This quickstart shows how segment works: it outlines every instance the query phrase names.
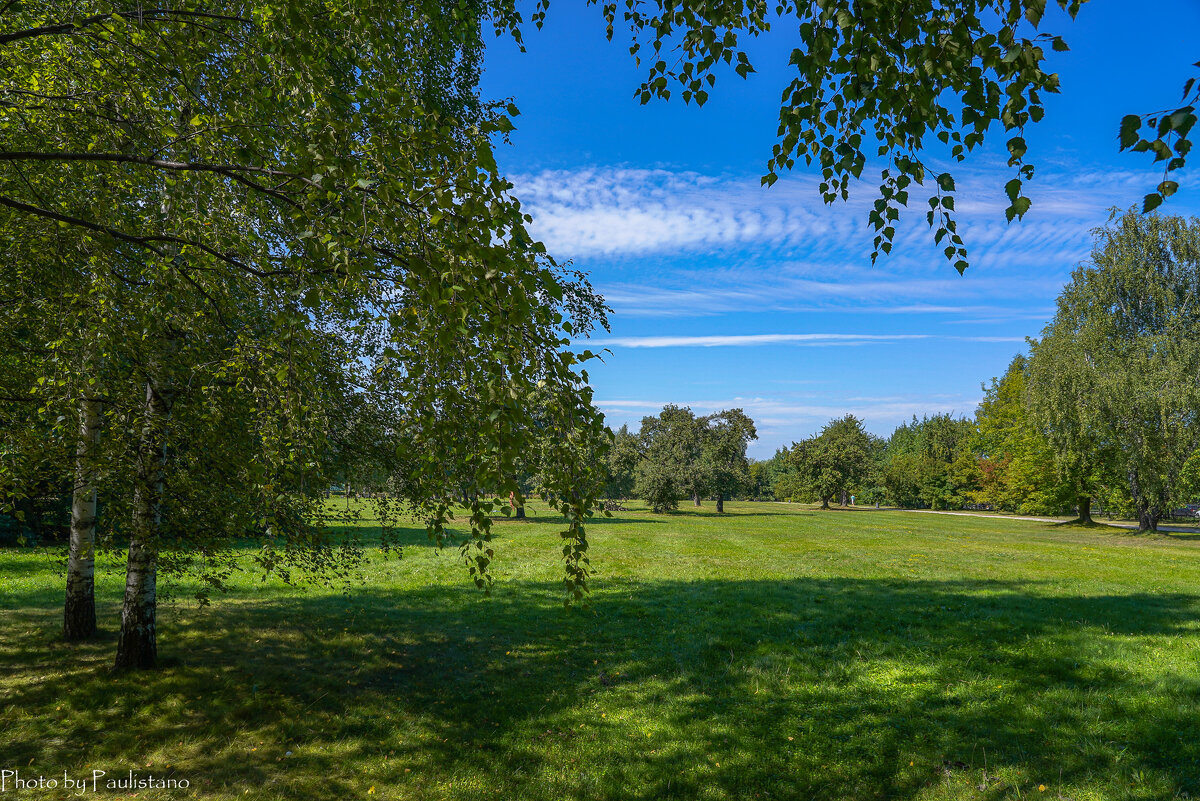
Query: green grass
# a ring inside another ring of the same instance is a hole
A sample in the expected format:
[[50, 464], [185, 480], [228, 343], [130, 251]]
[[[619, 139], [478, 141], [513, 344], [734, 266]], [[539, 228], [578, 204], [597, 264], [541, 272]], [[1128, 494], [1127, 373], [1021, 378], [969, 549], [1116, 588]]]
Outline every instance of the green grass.
[[[639, 508], [590, 527], [595, 576], [592, 612], [563, 611], [554, 520], [498, 523], [497, 586], [489, 598], [469, 586], [454, 549], [438, 552], [414, 529], [402, 560], [375, 560], [354, 589], [292, 589], [244, 575], [207, 610], [181, 600], [160, 610], [160, 652], [169, 667], [148, 674], [110, 675], [121, 580], [119, 566], [106, 564], [99, 585], [102, 639], [74, 647], [58, 641], [62, 580], [54, 554], [0, 550], [0, 768], [21, 768], [22, 776], [136, 772], [188, 779], [191, 790], [141, 792], [139, 798], [272, 799], [877, 799], [1168, 799], [1200, 796], [1200, 540], [1193, 535], [1151, 536], [993, 519], [866, 511], [830, 511], [775, 504], [730, 504], [719, 519], [708, 503], [700, 512], [658, 516]], [[64, 791], [10, 792], [4, 798], [70, 798]]]

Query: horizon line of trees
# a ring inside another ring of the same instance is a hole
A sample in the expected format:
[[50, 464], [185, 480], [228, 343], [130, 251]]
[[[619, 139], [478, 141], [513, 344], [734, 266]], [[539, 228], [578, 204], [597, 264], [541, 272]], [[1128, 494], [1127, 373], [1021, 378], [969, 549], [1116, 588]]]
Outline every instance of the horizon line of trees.
[[868, 433], [853, 414], [828, 422], [817, 434], [778, 450], [770, 460], [747, 460], [742, 446], [734, 480], [714, 484], [703, 446], [703, 420], [687, 409], [667, 405], [659, 416], [644, 418], [638, 435], [621, 428], [609, 464], [608, 496], [634, 494], [647, 500], [656, 512], [675, 508], [678, 499], [690, 495], [698, 506], [702, 497], [790, 500], [846, 504], [851, 496], [866, 503], [933, 509], [988, 508], [1023, 514], [1075, 514], [1089, 524], [1094, 506], [1111, 515], [1137, 518], [1140, 530], [1156, 530], [1160, 519], [1200, 498], [1200, 219], [1114, 211], [1108, 226], [1097, 231], [1090, 262], [1077, 268], [1059, 298], [1056, 313], [1039, 340], [1030, 340], [1030, 355], [1016, 355], [1002, 376], [992, 378], [972, 419], [944, 413], [911, 418], [885, 439]]

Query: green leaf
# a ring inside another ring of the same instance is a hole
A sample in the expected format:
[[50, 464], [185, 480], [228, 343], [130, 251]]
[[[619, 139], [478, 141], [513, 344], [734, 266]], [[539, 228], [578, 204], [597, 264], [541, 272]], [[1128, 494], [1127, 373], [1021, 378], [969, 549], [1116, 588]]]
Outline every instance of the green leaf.
[[1027, 197], [1019, 197], [1012, 201], [1011, 207], [1018, 219], [1022, 218], [1031, 206], [1031, 200]]
[[1120, 143], [1120, 149], [1124, 150], [1136, 144], [1138, 140], [1138, 130], [1140, 129], [1142, 121], [1140, 116], [1132, 114], [1124, 116], [1121, 122], [1119, 135]]

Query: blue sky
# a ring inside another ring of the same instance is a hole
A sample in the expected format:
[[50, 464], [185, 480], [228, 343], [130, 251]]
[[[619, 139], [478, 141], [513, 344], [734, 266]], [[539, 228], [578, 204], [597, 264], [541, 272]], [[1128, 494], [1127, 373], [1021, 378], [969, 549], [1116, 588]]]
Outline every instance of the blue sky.
[[[614, 309], [611, 332], [592, 339], [612, 352], [588, 370], [609, 425], [636, 424], [670, 401], [702, 413], [740, 406], [757, 421], [760, 438], [749, 451], [761, 459], [849, 411], [863, 419], [869, 431], [885, 436], [913, 414], [944, 412], [973, 415], [983, 383], [996, 376], [1052, 316], [1056, 297], [1074, 267], [1089, 256], [1092, 229], [1106, 222], [1109, 207], [1133, 205], [1160, 180], [1145, 156], [1117, 152], [1116, 133], [1122, 115], [1178, 106], [1180, 91], [1200, 53], [1191, 34], [1200, 29], [1200, 2], [1089, 2], [1073, 24], [1050, 14], [1044, 28], [1063, 35], [1072, 49], [1049, 62], [1061, 78], [1062, 94], [1048, 99], [1046, 118], [1025, 135], [1039, 172], [1027, 189], [1034, 205], [1021, 223], [1005, 223], [1003, 184], [1013, 175], [1001, 154], [1004, 138], [997, 127], [991, 148], [952, 168], [957, 180], [960, 230], [971, 252], [972, 267], [961, 278], [933, 247], [919, 196], [899, 227], [897, 249], [872, 267], [865, 215], [876, 190], [869, 179], [852, 189], [850, 201], [825, 207], [816, 191], [817, 171], [798, 168], [767, 190], [758, 184], [774, 140], [780, 91], [789, 79], [787, 33], [772, 34], [750, 51], [757, 71], [746, 81], [723, 73], [704, 108], [657, 101], [643, 107], [632, 97], [640, 75], [622, 42], [606, 42], [599, 8], [557, 0], [542, 31], [526, 30], [526, 53], [504, 38], [489, 44], [483, 92], [491, 98], [511, 97], [522, 111], [510, 144], [498, 146], [498, 158], [553, 256], [586, 271]], [[1195, 215], [1200, 209], [1200, 176], [1193, 167], [1165, 211]]]

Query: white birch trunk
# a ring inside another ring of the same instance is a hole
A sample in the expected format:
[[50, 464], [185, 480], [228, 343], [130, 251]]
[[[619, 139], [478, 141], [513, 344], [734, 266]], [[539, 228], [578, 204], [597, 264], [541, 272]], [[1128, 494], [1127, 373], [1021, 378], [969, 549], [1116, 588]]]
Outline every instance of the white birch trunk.
[[115, 666], [117, 670], [154, 668], [157, 661], [156, 623], [156, 595], [157, 537], [161, 523], [160, 506], [163, 488], [164, 453], [160, 435], [166, 418], [165, 404], [148, 380], [146, 386], [145, 418], [139, 447], [138, 474], [133, 498], [132, 535], [129, 545], [126, 583]]
[[64, 638], [69, 641], [85, 640], [96, 633], [94, 581], [95, 528], [97, 516], [97, 495], [94, 478], [96, 444], [98, 440], [100, 425], [99, 400], [83, 399], [80, 403], [80, 439], [77, 445], [64, 612]]

